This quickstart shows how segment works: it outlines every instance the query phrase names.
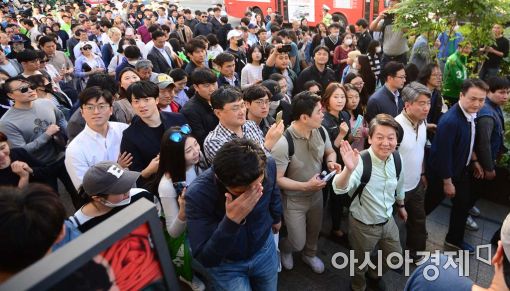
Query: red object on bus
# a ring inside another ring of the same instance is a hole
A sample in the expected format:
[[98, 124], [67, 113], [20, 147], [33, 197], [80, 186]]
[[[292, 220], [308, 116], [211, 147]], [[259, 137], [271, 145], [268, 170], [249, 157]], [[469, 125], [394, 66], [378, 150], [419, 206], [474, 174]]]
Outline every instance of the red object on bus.
[[103, 4], [107, 3], [109, 1], [107, 0], [84, 0], [88, 3], [92, 5]]
[[383, 11], [387, 8], [389, 0], [225, 0], [225, 6], [227, 14], [234, 17], [242, 18], [247, 10], [250, 6], [253, 12], [259, 13], [265, 16], [267, 13], [267, 8], [271, 7], [273, 12], [277, 11], [284, 17], [284, 21], [288, 23], [294, 20], [300, 20], [306, 17], [309, 26], [314, 26], [321, 22], [323, 17], [322, 12], [323, 4], [330, 8], [329, 13], [332, 15], [338, 14], [342, 23], [347, 24], [354, 24], [358, 19], [363, 18], [367, 19], [369, 23]]

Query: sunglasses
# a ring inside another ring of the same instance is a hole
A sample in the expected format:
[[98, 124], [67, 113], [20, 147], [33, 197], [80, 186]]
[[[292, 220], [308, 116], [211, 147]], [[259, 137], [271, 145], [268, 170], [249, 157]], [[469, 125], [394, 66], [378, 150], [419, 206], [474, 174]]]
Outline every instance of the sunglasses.
[[11, 92], [18, 91], [19, 91], [24, 94], [25, 93], [26, 93], [30, 90], [28, 89], [34, 90], [34, 87], [31, 85], [25, 85], [20, 87], [19, 87], [15, 89], [11, 90]]
[[84, 50], [90, 50], [93, 48], [90, 46], [85, 46], [81, 49]]
[[182, 141], [183, 140], [185, 136], [189, 135], [191, 132], [191, 127], [187, 124], [185, 124], [171, 133], [170, 132], [169, 139], [170, 140], [177, 143]]

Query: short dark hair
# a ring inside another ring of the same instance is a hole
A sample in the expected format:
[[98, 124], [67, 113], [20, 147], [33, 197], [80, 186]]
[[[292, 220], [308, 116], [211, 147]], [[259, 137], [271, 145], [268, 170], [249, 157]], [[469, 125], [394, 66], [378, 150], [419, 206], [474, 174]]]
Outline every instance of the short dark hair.
[[182, 69], [180, 68], [174, 68], [176, 69], [171, 69], [168, 73], [169, 76], [176, 82], [180, 81], [188, 77], [187, 73]]
[[215, 34], [211, 34], [213, 33], [209, 34], [206, 37], [209, 43], [209, 46], [215, 46], [219, 43], [218, 39]]
[[159, 88], [155, 83], [148, 81], [141, 80], [134, 83], [130, 85], [127, 89], [127, 94], [126, 98], [127, 98], [129, 102], [132, 102], [132, 99], [138, 99], [150, 97], [154, 98], [158, 98], [159, 94]]
[[395, 131], [397, 135], [398, 138], [399, 134], [399, 125], [391, 115], [382, 113], [381, 114], [377, 114], [370, 122], [369, 127], [369, 137], [372, 137], [374, 133], [377, 126], [385, 126], [392, 127]]
[[311, 55], [315, 56], [315, 55], [319, 50], [323, 50], [327, 52], [329, 57], [330, 52], [328, 47], [324, 45], [320, 45], [314, 48], [316, 49], [313, 50], [313, 54]]
[[129, 59], [137, 59], [141, 57], [142, 56], [141, 53], [140, 49], [135, 45], [133, 45], [126, 47], [124, 50], [124, 55]]
[[240, 100], [244, 97], [238, 88], [230, 86], [222, 86], [212, 93], [210, 100], [212, 108], [215, 109], [223, 109], [226, 104], [235, 102]]
[[1, 187], [0, 192], [0, 242], [0, 249], [5, 250], [0, 253], [0, 271], [11, 273], [15, 273], [29, 266], [46, 255], [61, 233], [66, 215], [65, 209], [57, 194], [53, 189], [48, 186], [40, 184], [30, 184], [21, 189], [13, 187]]
[[214, 60], [214, 63], [220, 67], [221, 68], [225, 62], [234, 62], [235, 60], [235, 58], [231, 53], [225, 52], [218, 54]]
[[39, 59], [39, 55], [37, 51], [30, 49], [25, 49], [17, 54], [16, 58], [19, 63], [33, 61]]
[[14, 77], [9, 78], [4, 82], [3, 87], [2, 87], [5, 93], [10, 93], [11, 91], [10, 83], [15, 82], [13, 81], [18, 81], [28, 83], [30, 82], [21, 74]]
[[229, 21], [227, 16], [224, 16], [220, 17], [220, 22], [225, 24], [229, 23], [227, 22]]
[[243, 95], [243, 100], [251, 103], [251, 102], [264, 97], [267, 96], [271, 99], [272, 95], [268, 88], [262, 85], [257, 84], [253, 84], [255, 85], [250, 86], [244, 90]]
[[206, 46], [205, 42], [199, 39], [195, 38], [193, 38], [186, 43], [184, 47], [186, 53], [191, 54], [197, 49], [199, 49], [206, 50]]
[[260, 28], [256, 33], [257, 36], [262, 33], [267, 33], [267, 30], [264, 28]]
[[368, 23], [366, 19], [362, 18], [360, 19], [358, 19], [355, 24], [358, 26], [360, 26], [364, 28], [367, 28], [368, 27]]
[[225, 143], [217, 152], [213, 161], [213, 170], [217, 178], [225, 187], [248, 186], [259, 178], [265, 171], [267, 157], [261, 147], [252, 141], [244, 138], [239, 138]]
[[216, 12], [220, 11], [221, 13], [221, 9], [218, 7], [213, 8], [213, 11]]
[[152, 35], [152, 40], [155, 40], [160, 37], [164, 37], [165, 35], [165, 33], [161, 30], [154, 30], [156, 31], [152, 32], [151, 37]]
[[47, 35], [40, 37], [39, 41], [38, 42], [39, 47], [41, 47], [42, 48], [45, 44], [49, 42], [53, 42], [53, 43], [57, 44], [57, 42], [54, 37], [50, 36], [45, 36]]
[[468, 91], [469, 89], [475, 87], [485, 91], [486, 92], [490, 91], [489, 90], [489, 86], [482, 80], [473, 78], [474, 79], [467, 79], [463, 81], [461, 89], [461, 92], [464, 96]]
[[217, 78], [216, 76], [210, 69], [206, 68], [203, 68], [199, 69], [195, 69], [192, 73], [190, 78], [193, 85], [208, 84], [215, 83], [217, 82]]
[[394, 77], [396, 76], [398, 71], [403, 70], [405, 71], [405, 67], [403, 63], [398, 62], [394, 61], [389, 61], [384, 67], [382, 71], [382, 75], [384, 76], [383, 80], [387, 80], [388, 77]]
[[250, 21], [251, 20], [247, 17], [242, 17], [244, 18], [241, 18], [240, 22], [246, 25], [247, 26], [249, 25]]
[[295, 121], [299, 120], [302, 114], [309, 116], [311, 116], [315, 107], [322, 99], [318, 96], [308, 91], [303, 91], [298, 94], [293, 98], [292, 105], [292, 120]]
[[510, 82], [508, 79], [501, 77], [493, 76], [495, 77], [492, 77], [487, 80], [487, 84], [489, 87], [489, 91], [492, 93], [502, 89], [509, 89], [510, 87]]
[[340, 30], [341, 28], [341, 26], [337, 23], [333, 23], [329, 25], [327, 29], [328, 29], [328, 31], [332, 28], [336, 28]]
[[279, 31], [278, 30], [277, 36], [279, 36], [283, 38], [290, 38], [290, 37], [289, 33], [287, 29], [283, 29]]
[[307, 91], [311, 88], [311, 87], [316, 86], [322, 91], [322, 86], [321, 84], [314, 80], [308, 80], [310, 81], [306, 81], [303, 85], [303, 89]]
[[83, 107], [89, 100], [93, 99], [97, 101], [102, 97], [104, 98], [107, 103], [111, 106], [113, 103], [113, 97], [110, 91], [102, 88], [98, 86], [91, 86], [93, 87], [88, 87], [83, 90], [79, 95], [80, 106]]
[[91, 87], [98, 86], [102, 88], [104, 90], [108, 90], [111, 94], [113, 97], [117, 92], [116, 84], [114, 78], [105, 73], [98, 73], [90, 76], [86, 84], [86, 88]]

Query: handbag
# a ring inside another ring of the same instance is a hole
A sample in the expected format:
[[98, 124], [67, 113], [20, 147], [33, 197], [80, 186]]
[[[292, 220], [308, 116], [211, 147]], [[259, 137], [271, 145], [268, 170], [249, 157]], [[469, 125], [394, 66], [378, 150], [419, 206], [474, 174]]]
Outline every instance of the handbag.
[[176, 238], [171, 237], [165, 227], [163, 226], [164, 230], [164, 234], [173, 264], [175, 268], [176, 274], [181, 277], [190, 282], [191, 282], [193, 277], [192, 262], [192, 257], [188, 240], [187, 235], [187, 231], [185, 231], [180, 235]]

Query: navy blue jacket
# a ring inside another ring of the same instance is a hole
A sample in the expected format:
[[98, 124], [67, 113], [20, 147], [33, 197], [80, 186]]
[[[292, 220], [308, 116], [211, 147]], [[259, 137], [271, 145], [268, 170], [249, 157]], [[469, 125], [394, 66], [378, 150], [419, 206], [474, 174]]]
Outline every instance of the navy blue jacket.
[[454, 178], [460, 178], [466, 168], [466, 164], [469, 154], [471, 138], [471, 126], [457, 103], [447, 111], [441, 118], [437, 127], [436, 134], [431, 147], [428, 166], [428, 173], [436, 176], [442, 179]]
[[189, 240], [194, 257], [206, 267], [212, 267], [220, 265], [224, 260], [236, 261], [249, 259], [261, 249], [271, 232], [272, 225], [281, 222], [282, 210], [280, 190], [276, 182], [276, 165], [274, 159], [268, 158], [266, 166], [265, 177], [263, 183], [263, 194], [255, 207], [246, 218], [246, 223], [242, 225], [236, 223], [227, 218], [225, 210], [225, 195], [227, 191], [216, 178], [213, 168], [208, 169], [192, 182], [186, 192], [186, 215]]
[[395, 95], [384, 85], [376, 91], [373, 95], [369, 97], [365, 117], [368, 123], [378, 114], [385, 113], [395, 117], [400, 114], [403, 109], [403, 102], [400, 96], [398, 98], [398, 106], [395, 102]]
[[[135, 115], [129, 127], [123, 132], [123, 136], [121, 142], [120, 151], [131, 153], [133, 160], [130, 170], [137, 171], [141, 171], [148, 166], [152, 159], [156, 157], [159, 154], [162, 135], [157, 135], [142, 119]], [[164, 130], [165, 131], [169, 128], [175, 126], [180, 126], [187, 123], [186, 119], [181, 113], [160, 112], [160, 115]]]
[[[225, 86], [231, 86], [227, 79], [222, 75], [220, 73], [220, 75], [217, 80], [218, 87]], [[235, 81], [234, 80], [235, 87], [236, 87], [240, 89], [241, 88], [240, 84], [240, 80], [239, 75], [235, 72], [234, 71]]]

